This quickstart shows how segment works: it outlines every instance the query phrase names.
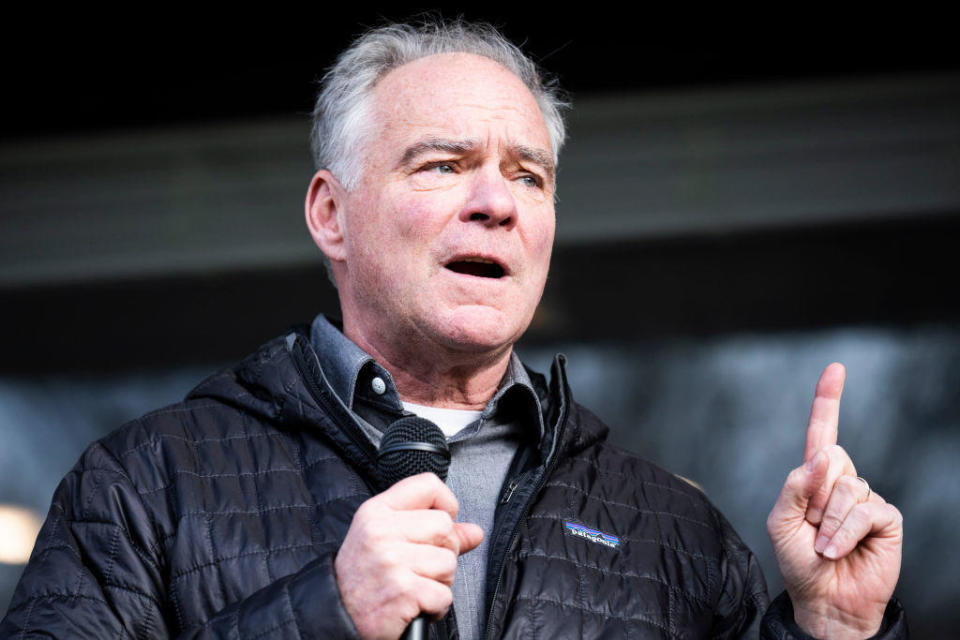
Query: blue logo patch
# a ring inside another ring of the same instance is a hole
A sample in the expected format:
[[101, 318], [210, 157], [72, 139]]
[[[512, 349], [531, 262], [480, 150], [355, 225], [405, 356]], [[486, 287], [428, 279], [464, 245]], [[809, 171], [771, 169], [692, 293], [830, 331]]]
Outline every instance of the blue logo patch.
[[620, 542], [618, 537], [596, 530], [574, 522], [565, 521], [564, 524], [568, 532], [573, 535], [598, 543], [611, 548], [616, 548], [620, 546]]

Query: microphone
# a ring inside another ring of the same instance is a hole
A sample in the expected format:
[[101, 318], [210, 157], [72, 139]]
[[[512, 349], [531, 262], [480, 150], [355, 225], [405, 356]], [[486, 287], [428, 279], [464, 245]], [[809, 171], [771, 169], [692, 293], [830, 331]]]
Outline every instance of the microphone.
[[[384, 433], [379, 449], [377, 461], [377, 471], [382, 486], [388, 487], [407, 477], [426, 472], [433, 472], [445, 483], [450, 463], [450, 454], [445, 437], [439, 427], [432, 422], [418, 416], [408, 416], [391, 423]], [[426, 640], [427, 634], [426, 617], [421, 613], [409, 624], [402, 637], [403, 640]]]

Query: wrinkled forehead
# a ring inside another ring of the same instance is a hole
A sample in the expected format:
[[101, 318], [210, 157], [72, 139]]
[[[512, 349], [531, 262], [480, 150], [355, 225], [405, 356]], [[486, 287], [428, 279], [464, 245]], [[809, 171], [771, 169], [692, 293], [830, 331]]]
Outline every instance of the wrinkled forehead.
[[471, 54], [453, 53], [430, 56], [413, 61], [390, 71], [379, 81], [371, 95], [370, 112], [373, 138], [392, 145], [407, 143], [412, 138], [427, 136], [480, 139], [510, 139], [510, 143], [545, 149], [552, 154], [549, 137], [540, 108], [530, 91], [515, 74], [492, 60]]

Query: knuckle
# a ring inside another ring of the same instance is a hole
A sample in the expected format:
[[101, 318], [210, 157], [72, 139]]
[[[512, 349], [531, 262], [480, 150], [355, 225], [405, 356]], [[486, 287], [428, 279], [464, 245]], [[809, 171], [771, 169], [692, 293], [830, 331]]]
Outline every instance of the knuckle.
[[836, 488], [840, 490], [845, 494], [850, 496], [854, 496], [861, 492], [860, 489], [862, 482], [858, 480], [855, 476], [845, 475], [838, 479]]
[[376, 506], [365, 503], [358, 508], [351, 522], [351, 527], [366, 536], [372, 535], [379, 530], [376, 524], [378, 517]]
[[448, 609], [453, 603], [453, 597], [452, 590], [448, 587], [444, 587], [442, 592], [441, 605], [444, 611]]
[[377, 512], [381, 505], [383, 493], [381, 493], [365, 500], [360, 505], [355, 512], [355, 516], [359, 515], [363, 517], [370, 517]]
[[895, 506], [891, 504], [885, 504], [891, 510], [892, 518], [894, 522], [898, 527], [902, 527], [903, 523], [903, 516], [900, 510]]
[[434, 511], [438, 520], [438, 524], [445, 530], [452, 530], [453, 526], [454, 520], [450, 513], [444, 510], [435, 509]]
[[437, 546], [450, 551], [455, 554], [459, 553], [459, 539], [451, 528], [450, 532], [442, 536], [437, 542]]
[[419, 603], [422, 611], [435, 615], [443, 615], [453, 602], [453, 596], [451, 588], [445, 585], [435, 581], [429, 581], [430, 586], [424, 588], [419, 591]]
[[438, 517], [438, 530], [444, 537], [448, 537], [454, 535], [455, 529], [455, 522], [453, 518], [450, 514], [444, 511], [440, 511]]
[[845, 527], [840, 527], [834, 534], [831, 541], [838, 547], [842, 549], [849, 546], [852, 536], [849, 530]]
[[448, 489], [443, 481], [439, 479], [437, 475], [431, 472], [426, 472], [420, 475], [423, 477], [425, 482], [431, 485], [434, 491], [441, 491], [444, 489]]
[[831, 462], [831, 467], [835, 464], [839, 467], [848, 467], [855, 472], [852, 475], [856, 475], [854, 466], [851, 458], [842, 446], [835, 444], [827, 447]]
[[802, 485], [805, 477], [806, 473], [803, 467], [796, 467], [788, 475], [785, 484], [792, 487]]
[[354, 513], [352, 520], [352, 526], [359, 526], [367, 520], [370, 509], [368, 501], [361, 504]]
[[375, 551], [376, 557], [379, 561], [379, 564], [384, 567], [400, 567], [403, 563], [403, 556], [396, 547], [391, 545], [392, 546], [380, 546]]
[[841, 445], [837, 444], [831, 444], [826, 447], [830, 456], [840, 458], [844, 457], [848, 457], [846, 451]]
[[872, 520], [872, 510], [868, 504], [864, 503], [855, 506], [851, 511], [848, 517], [852, 527], [856, 527], [862, 529], [868, 529]]
[[356, 528], [356, 533], [363, 546], [370, 549], [375, 548], [380, 544], [382, 534], [379, 528], [374, 525], [370, 520], [362, 520]]
[[448, 549], [441, 549], [442, 556], [441, 563], [441, 569], [444, 575], [448, 576], [452, 579], [456, 572], [457, 566], [457, 555]]
[[432, 543], [436, 545], [445, 545], [453, 533], [454, 529], [453, 520], [447, 512], [434, 510], [430, 516], [431, 520], [428, 526], [432, 534]]
[[830, 532], [838, 530], [842, 525], [842, 521], [836, 514], [828, 513], [823, 516], [821, 523], [821, 531], [826, 530], [826, 532]]
[[387, 581], [392, 587], [392, 591], [396, 594], [402, 596], [414, 593], [414, 588], [415, 576], [409, 571], [399, 567], [395, 567], [386, 572]]
[[833, 488], [833, 494], [830, 498], [839, 500], [844, 503], [858, 503], [865, 496], [864, 485], [853, 476], [844, 475], [839, 478]]
[[445, 585], [437, 583], [438, 584], [438, 588], [434, 597], [435, 603], [435, 610], [439, 613], [445, 612], [452, 605], [453, 601], [452, 589]]

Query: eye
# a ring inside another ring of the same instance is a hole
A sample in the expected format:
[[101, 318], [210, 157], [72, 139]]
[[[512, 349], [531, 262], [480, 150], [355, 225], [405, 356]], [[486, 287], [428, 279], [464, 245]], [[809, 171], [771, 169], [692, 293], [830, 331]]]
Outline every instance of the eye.
[[434, 172], [443, 175], [451, 175], [455, 173], [455, 169], [452, 163], [446, 162], [440, 163], [433, 163], [424, 167], [424, 170]]
[[540, 188], [542, 185], [542, 180], [538, 176], [530, 174], [519, 176], [518, 181], [526, 186], [532, 188]]

